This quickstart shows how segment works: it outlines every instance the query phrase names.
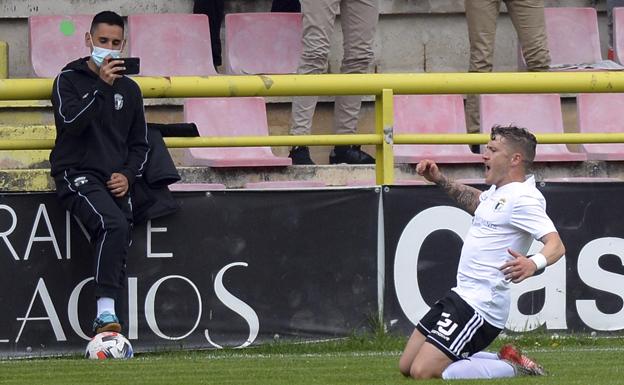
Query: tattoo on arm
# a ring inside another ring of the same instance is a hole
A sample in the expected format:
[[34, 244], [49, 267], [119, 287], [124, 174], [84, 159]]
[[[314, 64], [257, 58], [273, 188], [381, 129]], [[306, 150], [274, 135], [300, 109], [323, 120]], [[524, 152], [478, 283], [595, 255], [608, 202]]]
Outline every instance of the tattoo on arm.
[[438, 184], [450, 197], [457, 201], [457, 202], [461, 208], [473, 215], [479, 203], [479, 198], [481, 191], [475, 188], [455, 182], [444, 177]]

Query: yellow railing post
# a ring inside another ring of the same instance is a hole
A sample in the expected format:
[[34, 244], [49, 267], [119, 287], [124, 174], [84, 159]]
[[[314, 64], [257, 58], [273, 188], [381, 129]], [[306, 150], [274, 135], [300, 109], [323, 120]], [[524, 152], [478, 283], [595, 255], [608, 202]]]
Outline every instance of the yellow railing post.
[[[613, 93], [624, 92], [624, 72], [617, 71], [607, 72], [535, 72], [513, 73], [429, 73], [407, 74], [347, 74], [230, 76], [226, 75], [198, 77], [133, 77], [141, 89], [144, 98], [174, 98], [252, 96], [364, 95], [380, 95], [383, 89], [391, 89], [395, 95], [414, 94], [457, 94], [476, 93], [480, 94], [515, 93], [585, 93], [606, 92]], [[52, 89], [53, 79], [44, 78], [40, 79], [0, 79], [0, 100], [20, 100], [49, 99]]]
[[3, 41], [0, 41], [0, 79], [4, 79], [8, 78], [9, 58], [8, 50], [8, 46], [7, 42]]
[[376, 95], [375, 104], [375, 129], [377, 135], [381, 135], [383, 139], [381, 143], [376, 146], [376, 184], [392, 184], [394, 181], [394, 168], [393, 143], [393, 128], [394, 124], [393, 113], [393, 90], [389, 89], [383, 89], [380, 95]]

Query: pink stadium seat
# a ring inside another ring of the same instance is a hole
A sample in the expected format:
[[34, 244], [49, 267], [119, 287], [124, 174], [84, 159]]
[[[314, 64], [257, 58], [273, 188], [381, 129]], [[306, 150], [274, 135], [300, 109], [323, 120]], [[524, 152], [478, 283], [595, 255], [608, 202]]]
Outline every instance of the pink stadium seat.
[[[579, 94], [577, 97], [577, 115], [579, 130], [582, 133], [620, 133], [624, 132], [624, 122], [622, 119], [622, 111], [624, 111], [624, 94], [620, 93], [609, 93], [605, 94]], [[584, 144], [580, 146], [587, 154], [588, 159], [593, 160], [624, 160], [624, 144], [620, 143], [614, 144], [605, 143], [603, 144]]]
[[624, 8], [613, 8], [613, 42], [615, 55], [616, 59], [620, 64], [624, 64]]
[[204, 191], [219, 190], [223, 190], [227, 188], [224, 184], [216, 183], [175, 183], [168, 186], [170, 191]]
[[[394, 134], [416, 134], [420, 133], [437, 134], [451, 133], [456, 134], [465, 134], [466, 130], [464, 113], [463, 100], [460, 95], [400, 95], [394, 97]], [[482, 162], [482, 157], [478, 154], [473, 154], [470, 150], [468, 145], [394, 145], [395, 163], [417, 163], [423, 159], [431, 159], [439, 163], [475, 163]]]
[[30, 59], [34, 73], [38, 77], [56, 77], [63, 67], [69, 62], [82, 57], [89, 56], [89, 49], [85, 44], [85, 33], [89, 31], [93, 15], [54, 15], [30, 16], [28, 20], [29, 38], [29, 47]]
[[141, 76], [204, 76], [217, 74], [212, 61], [211, 40], [207, 15], [195, 14], [181, 14], [159, 13], [157, 14], [134, 14], [128, 16], [128, 29], [127, 33], [129, 48], [129, 55], [141, 58]]
[[[534, 133], [564, 133], [560, 96], [556, 94], [507, 94], [503, 95], [480, 95], [481, 132], [489, 133], [493, 125], [515, 125], [527, 128]], [[574, 153], [569, 151], [565, 144], [538, 144], [535, 161], [541, 162], [548, 161], [583, 161], [587, 159], [585, 153]]]
[[[564, 64], [596, 63], [602, 61], [597, 14], [595, 8], [561, 7], [545, 8], [545, 15], [546, 31], [552, 66]], [[520, 53], [519, 60], [521, 68], [527, 68], [523, 57]]]
[[244, 188], [247, 189], [294, 189], [317, 188], [322, 188], [327, 186], [326, 183], [318, 181], [265, 181], [263, 182], [251, 182], [245, 183]]
[[302, 18], [300, 13], [235, 13], [225, 15], [225, 65], [226, 73], [239, 75], [248, 74], [279, 74], [296, 73], [302, 49], [301, 39], [302, 29]]
[[[202, 137], [221, 136], [267, 136], [269, 133], [264, 99], [260, 97], [230, 97], [228, 98], [200, 98], [186, 99], [184, 103], [184, 118], [186, 122], [195, 122]], [[269, 166], [288, 166], [292, 164], [292, 160], [287, 157], [278, 157], [274, 155], [269, 147], [229, 147], [225, 148], [192, 148], [185, 150], [185, 165], [191, 165], [217, 167], [246, 167]]]

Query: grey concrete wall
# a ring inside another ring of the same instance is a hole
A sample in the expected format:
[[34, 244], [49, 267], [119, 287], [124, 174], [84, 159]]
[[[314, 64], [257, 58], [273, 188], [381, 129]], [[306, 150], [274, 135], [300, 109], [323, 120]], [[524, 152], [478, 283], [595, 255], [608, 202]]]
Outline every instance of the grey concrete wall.
[[[467, 69], [468, 55], [468, 45], [464, 15], [463, 0], [380, 0], [381, 13], [375, 44], [377, 72], [462, 72]], [[9, 44], [9, 78], [33, 77], [29, 57], [27, 19], [29, 15], [44, 14], [92, 14], [103, 10], [112, 9], [123, 15], [135, 13], [186, 13], [192, 10], [192, 0], [169, 1], [164, 0], [131, 1], [125, 0], [0, 0], [0, 38]], [[495, 71], [511, 71], [516, 69], [517, 46], [515, 32], [503, 9], [497, 33], [497, 42], [495, 54]], [[269, 11], [271, 0], [226, 0], [226, 13]], [[340, 66], [342, 37], [338, 26], [334, 35], [329, 71], [337, 72]], [[547, 6], [597, 6], [599, 10], [604, 10], [604, 1], [580, 0], [546, 0]], [[601, 39], [606, 46], [606, 23], [601, 12]]]
[[[96, 13], [103, 10], [114, 10], [123, 15], [134, 13], [167, 12], [191, 12], [193, 0], [142, 0], [138, 1], [126, 0], [0, 0], [0, 18], [24, 18], [34, 14], [63, 14]], [[414, 13], [443, 13], [464, 12], [464, 0], [379, 0], [381, 14]], [[270, 10], [272, 0], [225, 0], [226, 12], [257, 12]], [[546, 6], [594, 6], [603, 7], [605, 0], [545, 0]]]

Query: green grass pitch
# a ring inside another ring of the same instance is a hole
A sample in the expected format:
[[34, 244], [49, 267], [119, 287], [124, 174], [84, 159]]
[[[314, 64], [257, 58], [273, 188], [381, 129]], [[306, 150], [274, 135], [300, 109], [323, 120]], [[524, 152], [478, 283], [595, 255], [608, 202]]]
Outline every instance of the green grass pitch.
[[[415, 382], [401, 376], [397, 368], [398, 358], [406, 338], [387, 336], [360, 336], [334, 341], [311, 344], [279, 343], [239, 350], [188, 351], [140, 354], [133, 359], [124, 361], [93, 361], [75, 357], [9, 360], [0, 361], [0, 384], [57, 384], [61, 385], [86, 384], [168, 384], [333, 384], [407, 384]], [[512, 341], [545, 366], [550, 375], [543, 377], [525, 377], [495, 380], [451, 381], [436, 380], [420, 381], [420, 384], [498, 384], [599, 385], [624, 384], [624, 366], [622, 362], [624, 339], [617, 338], [570, 337], [561, 339], [544, 336], [528, 336]], [[495, 350], [510, 339], [499, 339], [491, 348]]]

